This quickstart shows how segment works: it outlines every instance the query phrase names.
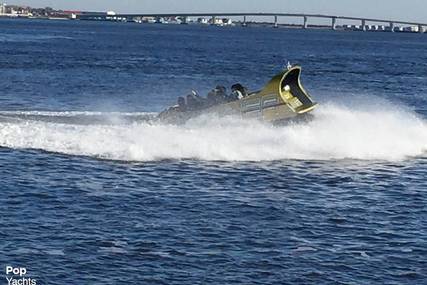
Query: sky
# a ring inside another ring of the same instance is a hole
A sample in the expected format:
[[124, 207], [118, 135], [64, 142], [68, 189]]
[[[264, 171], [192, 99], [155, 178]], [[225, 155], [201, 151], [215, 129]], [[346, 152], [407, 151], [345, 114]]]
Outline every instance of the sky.
[[0, 0], [11, 4], [18, 4], [27, 5], [33, 7], [44, 7], [49, 6], [57, 9], [72, 10], [99, 11], [114, 11], [120, 13], [167, 13], [190, 12], [249, 12], [318, 13], [334, 15], [363, 17], [400, 20], [413, 21], [427, 23], [427, 0], [115, 0], [78, 0], [74, 1], [64, 0], [8, 0]]

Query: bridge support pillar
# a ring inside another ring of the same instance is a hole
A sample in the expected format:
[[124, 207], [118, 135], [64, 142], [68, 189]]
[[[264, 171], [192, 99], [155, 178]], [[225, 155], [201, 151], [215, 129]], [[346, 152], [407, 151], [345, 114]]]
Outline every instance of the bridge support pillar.
[[336, 25], [337, 27], [336, 21], [337, 23], [337, 18], [333, 17], [332, 20], [332, 25], [331, 26], [332, 30], [336, 30]]
[[362, 31], [366, 31], [367, 29], [366, 25], [366, 21], [367, 20], [363, 19], [361, 21], [361, 29]]
[[245, 15], [243, 18], [243, 24], [242, 25], [243, 27], [247, 27], [247, 20]]
[[274, 28], [278, 28], [278, 17], [276, 14], [274, 17]]
[[424, 27], [422, 25], [418, 25], [418, 32], [420, 33], [424, 33], [425, 31], [424, 32]]
[[308, 18], [309, 17], [305, 16], [304, 17], [303, 29], [307, 29], [308, 27]]
[[394, 22], [390, 22], [389, 25], [391, 33], [392, 32], [396, 31], [395, 30], [395, 23]]

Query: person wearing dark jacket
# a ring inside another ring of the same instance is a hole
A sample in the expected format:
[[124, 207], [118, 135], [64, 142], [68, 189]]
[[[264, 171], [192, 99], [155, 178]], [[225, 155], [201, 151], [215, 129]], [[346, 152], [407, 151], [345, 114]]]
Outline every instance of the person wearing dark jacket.
[[234, 84], [231, 88], [231, 92], [232, 90], [231, 96], [234, 100], [238, 100], [242, 99], [247, 96], [248, 96], [247, 91], [247, 89], [239, 83], [236, 84]]

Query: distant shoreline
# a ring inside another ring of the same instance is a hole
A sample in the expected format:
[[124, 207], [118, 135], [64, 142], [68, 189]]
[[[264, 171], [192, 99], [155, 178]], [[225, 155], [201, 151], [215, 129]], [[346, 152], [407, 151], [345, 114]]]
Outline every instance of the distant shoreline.
[[[30, 16], [17, 15], [0, 15], [0, 19], [21, 20], [46, 20], [69, 21], [98, 22], [121, 23], [128, 23], [138, 25], [179, 25], [202, 26], [214, 26], [226, 28], [227, 27], [245, 27], [249, 28], [253, 27], [278, 29], [282, 28], [289, 29], [328, 30], [342, 32], [342, 31], [365, 32], [378, 32], [385, 33], [383, 32], [393, 33], [389, 30], [383, 29], [368, 29], [363, 31], [361, 27], [345, 25], [337, 25], [335, 29], [331, 29], [331, 25], [317, 25], [311, 24], [304, 28], [303, 25], [297, 24], [277, 24], [277, 26], [270, 22], [255, 22], [253, 21], [244, 23], [240, 21], [233, 22], [233, 24], [223, 25], [204, 24], [195, 22], [187, 23], [160, 23], [138, 22], [132, 21], [110, 20], [88, 19], [75, 19], [59, 17]], [[418, 31], [406, 30], [401, 27], [403, 29], [392, 31], [397, 33], [407, 33], [420, 34]]]

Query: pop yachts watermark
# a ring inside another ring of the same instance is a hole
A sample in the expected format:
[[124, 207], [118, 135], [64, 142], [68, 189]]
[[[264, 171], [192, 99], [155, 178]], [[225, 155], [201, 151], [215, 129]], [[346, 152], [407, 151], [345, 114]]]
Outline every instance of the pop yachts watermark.
[[6, 266], [6, 277], [8, 284], [9, 285], [37, 285], [37, 280], [29, 277], [26, 277], [27, 271], [27, 269], [23, 267], [20, 267]]

